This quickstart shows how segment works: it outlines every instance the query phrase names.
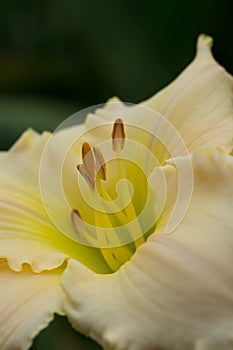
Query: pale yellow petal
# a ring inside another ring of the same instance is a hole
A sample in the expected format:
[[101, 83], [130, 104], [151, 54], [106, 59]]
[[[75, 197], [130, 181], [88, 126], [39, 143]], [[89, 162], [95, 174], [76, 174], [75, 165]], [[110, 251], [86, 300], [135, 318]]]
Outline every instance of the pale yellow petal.
[[[49, 270], [60, 266], [67, 257], [77, 258], [81, 261], [91, 265], [100, 270], [107, 265], [101, 261], [101, 253], [96, 250], [86, 247], [81, 246], [68, 238], [54, 226], [49, 217], [44, 206], [40, 195], [39, 180], [39, 170], [42, 153], [50, 135], [47, 133], [40, 135], [32, 131], [27, 131], [4, 157], [0, 159], [1, 168], [0, 179], [0, 257], [7, 258], [10, 266], [14, 270], [19, 271], [23, 263], [29, 263], [34, 271]], [[56, 148], [51, 155], [53, 161], [58, 157], [62, 147], [62, 141], [66, 147], [67, 137], [59, 137]], [[60, 208], [59, 203], [56, 199], [56, 193], [52, 193], [52, 184], [50, 196], [52, 206], [59, 212]], [[47, 174], [49, 183], [53, 184], [54, 178], [54, 173]], [[71, 130], [63, 132], [73, 134]], [[66, 219], [70, 221], [70, 216]]]
[[167, 87], [142, 104], [157, 111], [163, 115], [175, 126], [182, 136], [190, 152], [201, 147], [215, 148], [219, 147], [230, 153], [233, 146], [233, 78], [214, 59], [211, 52], [212, 41], [209, 36], [200, 35], [197, 44], [197, 53], [195, 58], [191, 64]]
[[[229, 153], [233, 147], [233, 78], [214, 59], [211, 52], [212, 39], [210, 37], [201, 35], [198, 40], [196, 57], [193, 61], [172, 83], [149, 99], [137, 105], [126, 105], [116, 98], [111, 99], [103, 108], [98, 108], [95, 113], [90, 114], [86, 121], [87, 128], [97, 127], [104, 123], [111, 123], [117, 118], [122, 118], [125, 122], [149, 131], [163, 142], [168, 152], [164, 152], [164, 148], [156, 144], [156, 157], [166, 159], [170, 156], [185, 155], [184, 148], [176, 133], [179, 133], [189, 151], [192, 152], [198, 148], [209, 148], [211, 149], [220, 148]], [[140, 129], [138, 134], [134, 132], [135, 139], [140, 140]], [[96, 134], [95, 143], [101, 138], [101, 134]], [[154, 110], [154, 116], [148, 109]], [[174, 129], [169, 127], [168, 123], [171, 123]], [[98, 132], [101, 133], [101, 128], [97, 128]], [[105, 138], [110, 132], [105, 132]]]
[[64, 314], [63, 307], [63, 300], [64, 296], [60, 286], [60, 281], [62, 270], [58, 269], [50, 272], [45, 272], [38, 274], [33, 273], [31, 269], [25, 266], [21, 272], [15, 272], [10, 269], [4, 259], [0, 259], [0, 282], [1, 286], [0, 291], [0, 350], [24, 350], [29, 349], [35, 336], [52, 321], [54, 317], [54, 313]]
[[[139, 247], [132, 259], [113, 275], [99, 275], [82, 266], [78, 262], [71, 260], [63, 276], [63, 286], [67, 296], [66, 312], [73, 325], [98, 341], [105, 349], [126, 350], [144, 350], [159, 349], [166, 350], [209, 349], [228, 350], [233, 344], [233, 224], [232, 218], [233, 202], [233, 158], [219, 152], [201, 151], [194, 154], [193, 164], [195, 180], [191, 204], [181, 224], [170, 234], [166, 234], [166, 227], [175, 199], [176, 191], [169, 190], [177, 186], [177, 173], [173, 164], [165, 166], [164, 172], [168, 182], [168, 195], [164, 213], [159, 220], [155, 233], [151, 235], [146, 243]], [[159, 195], [159, 182], [155, 186]], [[180, 159], [183, 165], [185, 167], [185, 159]]]

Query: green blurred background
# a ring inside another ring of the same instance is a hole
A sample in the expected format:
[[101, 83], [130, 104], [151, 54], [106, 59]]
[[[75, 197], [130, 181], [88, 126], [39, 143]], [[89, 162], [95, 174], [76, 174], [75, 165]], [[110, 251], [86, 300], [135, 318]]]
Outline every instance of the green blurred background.
[[[46, 129], [52, 130], [71, 114], [85, 107], [105, 102], [108, 98], [116, 95], [128, 102], [138, 102], [149, 97], [171, 81], [194, 57], [196, 37], [203, 32], [213, 36], [215, 41], [214, 50], [215, 57], [232, 73], [233, 69], [232, 2], [213, 0], [166, 1], [146, 0], [142, 1], [122, 0], [115, 1], [103, 0], [0, 0], [0, 149], [7, 149], [27, 127], [32, 127], [39, 131]], [[101, 349], [95, 343], [73, 331], [64, 318], [57, 317], [51, 326], [37, 337], [32, 350], [42, 350]]]
[[232, 31], [232, 2], [211, 0], [167, 1], [146, 0], [142, 1], [122, 0], [115, 1], [101, 0], [0, 0], [0, 149], [7, 149], [24, 129], [30, 126], [39, 131], [45, 129], [53, 130], [62, 120], [83, 107], [104, 102], [111, 96], [116, 95], [128, 102], [138, 102], [149, 97], [173, 79], [191, 60], [195, 51], [195, 42], [199, 33], [204, 32], [213, 36], [215, 41], [214, 52], [217, 59], [232, 73], [233, 68]]

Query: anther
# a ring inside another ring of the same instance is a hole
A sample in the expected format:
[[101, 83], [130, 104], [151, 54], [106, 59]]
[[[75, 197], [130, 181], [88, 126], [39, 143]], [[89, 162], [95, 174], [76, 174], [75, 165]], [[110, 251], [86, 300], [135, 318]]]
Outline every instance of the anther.
[[91, 188], [92, 189], [96, 188], [95, 187], [95, 183], [94, 174], [93, 177], [86, 171], [86, 166], [85, 168], [84, 164], [79, 164], [78, 163], [77, 168], [80, 173], [84, 178], [88, 184]]
[[93, 189], [95, 188], [95, 164], [93, 152], [90, 146], [87, 142], [84, 142], [82, 146], [82, 159], [83, 163], [77, 165], [77, 168], [80, 173], [84, 178], [90, 187]]
[[95, 168], [97, 173], [102, 180], [106, 180], [106, 166], [103, 155], [101, 151], [98, 147], [93, 147], [94, 154], [96, 162], [95, 163]]
[[118, 118], [119, 119], [116, 119], [113, 126], [112, 135], [112, 145], [113, 151], [116, 151], [119, 143], [120, 148], [123, 149], [124, 147], [126, 135], [124, 129], [124, 123], [122, 119]]
[[94, 182], [95, 170], [94, 157], [93, 152], [90, 146], [87, 142], [84, 142], [82, 146], [82, 158], [83, 164], [85, 171], [89, 176], [89, 177], [93, 179]]
[[85, 227], [82, 219], [81, 218], [79, 213], [77, 209], [73, 209], [71, 213], [71, 217], [72, 223], [74, 227], [80, 241], [84, 240], [83, 239], [83, 236], [85, 232]]

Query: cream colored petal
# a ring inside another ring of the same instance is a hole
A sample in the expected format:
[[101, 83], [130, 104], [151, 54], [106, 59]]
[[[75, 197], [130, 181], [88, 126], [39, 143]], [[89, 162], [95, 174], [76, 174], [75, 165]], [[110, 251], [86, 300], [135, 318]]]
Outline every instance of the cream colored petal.
[[[86, 247], [81, 246], [68, 238], [54, 226], [50, 220], [42, 202], [40, 194], [39, 181], [39, 170], [42, 153], [50, 135], [47, 133], [40, 135], [32, 131], [27, 131], [4, 157], [0, 159], [1, 168], [0, 177], [0, 257], [7, 258], [11, 268], [16, 271], [20, 271], [23, 263], [29, 263], [35, 272], [52, 269], [61, 265], [66, 258], [70, 257], [77, 258], [91, 267], [102, 270], [107, 265], [101, 261], [101, 253], [96, 250]], [[59, 157], [59, 153], [62, 148], [62, 141], [66, 147], [67, 137], [59, 135], [56, 149], [51, 155], [53, 160], [57, 157]], [[56, 201], [56, 193], [51, 192], [51, 205], [59, 212], [59, 201]], [[53, 172], [47, 174], [49, 182], [52, 184], [54, 180]], [[67, 220], [71, 221], [70, 216]], [[68, 130], [63, 132], [67, 134]]]
[[[128, 123], [135, 124], [150, 131], [162, 140], [170, 153], [173, 152], [173, 156], [184, 155], [183, 148], [177, 137], [177, 133], [164, 122], [163, 117], [172, 124], [183, 139], [185, 144], [190, 152], [198, 148], [209, 148], [214, 149], [219, 147], [228, 153], [233, 149], [233, 78], [214, 59], [211, 52], [212, 40], [210, 37], [202, 35], [198, 38], [196, 58], [193, 61], [172, 83], [149, 99], [138, 106], [126, 105], [116, 98], [111, 99], [105, 107], [97, 109], [95, 113], [88, 116], [86, 123], [87, 128], [95, 127], [103, 123], [112, 122], [117, 118], [121, 118]], [[164, 150], [160, 146], [156, 145], [156, 154], [160, 158]], [[151, 109], [155, 112], [153, 117], [147, 108]], [[166, 151], [162, 158], [166, 159], [169, 155]], [[100, 136], [96, 135], [96, 141]]]
[[13, 272], [8, 266], [4, 259], [0, 259], [0, 282], [1, 286], [0, 291], [0, 350], [26, 350], [31, 346], [33, 338], [53, 320], [54, 313], [63, 314], [63, 292], [60, 286], [61, 269], [54, 270], [50, 272], [45, 272], [38, 274], [33, 273], [30, 268], [25, 266], [21, 272]]
[[207, 36], [201, 35], [198, 39], [196, 56], [192, 63], [167, 87], [143, 104], [157, 111], [163, 115], [175, 126], [182, 136], [189, 150], [192, 151], [200, 147], [214, 148], [219, 147], [230, 153], [233, 146], [233, 78], [214, 59], [211, 53], [212, 39]]
[[[67, 269], [64, 274], [62, 283], [67, 296], [66, 312], [73, 325], [99, 342], [105, 349], [124, 350], [147, 350], [156, 349], [167, 350], [208, 349], [229, 350], [233, 343], [233, 225], [232, 217], [233, 203], [233, 158], [217, 152], [202, 151], [194, 154], [193, 164], [195, 180], [194, 191], [190, 207], [181, 223], [172, 234], [166, 234], [166, 225], [174, 202], [176, 191], [172, 190], [177, 185], [177, 174], [173, 165], [167, 165], [164, 170], [168, 184], [168, 196], [165, 209], [159, 221], [155, 234], [151, 235], [146, 243], [139, 247], [132, 259], [113, 275], [97, 275], [74, 260], [70, 261]], [[154, 183], [159, 196], [160, 183]], [[183, 165], [185, 167], [185, 159], [180, 159]], [[157, 174], [151, 180], [156, 181]]]

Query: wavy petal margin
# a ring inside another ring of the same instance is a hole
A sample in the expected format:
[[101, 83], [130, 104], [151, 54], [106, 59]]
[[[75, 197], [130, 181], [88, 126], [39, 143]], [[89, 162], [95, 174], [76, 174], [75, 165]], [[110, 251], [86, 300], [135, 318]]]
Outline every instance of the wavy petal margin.
[[[0, 178], [0, 257], [7, 259], [10, 267], [16, 271], [20, 271], [24, 262], [30, 264], [34, 272], [39, 272], [45, 270], [51, 270], [62, 265], [64, 261], [70, 257], [75, 258], [97, 271], [108, 271], [100, 252], [96, 249], [80, 245], [68, 238], [53, 225], [45, 209], [40, 195], [39, 180], [39, 170], [42, 153], [50, 135], [48, 132], [40, 135], [32, 130], [25, 132], [9, 152], [4, 153], [0, 160], [1, 169]], [[51, 159], [54, 160], [59, 156], [59, 148], [65, 145], [66, 140], [74, 129], [68, 132], [66, 131], [56, 137], [58, 137], [57, 147], [51, 155]], [[59, 214], [60, 210], [59, 202], [56, 202], [56, 193], [51, 193], [51, 205], [54, 205]], [[48, 176], [48, 181], [53, 182], [53, 171]]]
[[0, 350], [22, 350], [29, 349], [32, 343], [32, 339], [54, 319], [54, 313], [64, 315], [63, 304], [64, 294], [60, 286], [60, 281], [62, 270], [58, 269], [49, 272], [45, 272], [38, 274], [33, 273], [29, 266], [25, 266], [21, 272], [15, 272], [10, 269], [4, 259], [0, 259], [0, 282], [1, 286], [0, 291]]

